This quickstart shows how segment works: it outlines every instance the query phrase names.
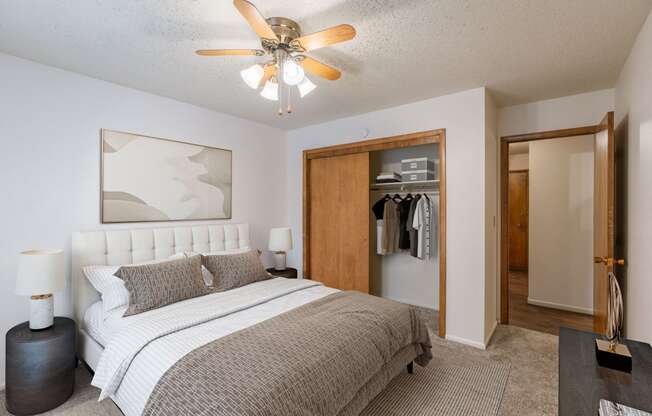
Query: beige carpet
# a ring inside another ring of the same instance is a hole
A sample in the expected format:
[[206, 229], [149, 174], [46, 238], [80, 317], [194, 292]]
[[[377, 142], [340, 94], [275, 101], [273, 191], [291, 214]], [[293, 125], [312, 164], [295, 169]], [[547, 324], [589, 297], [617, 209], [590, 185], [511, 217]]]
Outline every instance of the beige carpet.
[[[520, 328], [499, 325], [490, 347], [485, 351], [433, 337], [435, 357], [427, 368], [416, 367], [413, 375], [401, 374], [365, 411], [364, 416], [389, 416], [408, 415], [427, 416], [450, 415], [477, 415], [489, 416], [497, 414], [502, 416], [557, 415], [557, 337]], [[65, 416], [97, 415], [102, 416], [121, 416], [120, 410], [109, 400], [97, 403], [98, 391], [89, 385], [90, 377], [85, 368], [79, 368], [77, 375], [77, 388], [72, 398], [63, 405], [45, 414]], [[7, 415], [4, 404], [4, 391], [0, 395], [0, 415]], [[422, 397], [419, 402], [413, 397]]]

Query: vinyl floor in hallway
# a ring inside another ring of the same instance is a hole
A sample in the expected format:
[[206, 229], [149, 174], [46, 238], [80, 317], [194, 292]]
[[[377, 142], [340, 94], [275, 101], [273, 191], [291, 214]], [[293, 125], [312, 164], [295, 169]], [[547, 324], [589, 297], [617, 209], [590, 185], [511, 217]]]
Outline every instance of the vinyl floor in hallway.
[[528, 296], [528, 279], [527, 272], [513, 271], [509, 271], [509, 324], [520, 327], [530, 329], [555, 335], [559, 335], [559, 328], [563, 326], [586, 331], [592, 331], [593, 317], [589, 315], [532, 305], [528, 304], [527, 300]]

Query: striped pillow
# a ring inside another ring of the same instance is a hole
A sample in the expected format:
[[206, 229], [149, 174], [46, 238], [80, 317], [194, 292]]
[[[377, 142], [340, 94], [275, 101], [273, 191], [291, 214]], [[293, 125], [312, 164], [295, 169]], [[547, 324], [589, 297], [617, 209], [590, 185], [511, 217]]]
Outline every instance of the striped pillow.
[[207, 294], [209, 290], [205, 285], [202, 274], [202, 256], [192, 256], [187, 258], [166, 261], [150, 264], [123, 266], [114, 274], [123, 280], [126, 288], [129, 293], [129, 305], [123, 317], [134, 315], [184, 300]]
[[106, 313], [121, 307], [127, 306], [129, 302], [129, 293], [126, 288], [123, 281], [114, 275], [121, 266], [99, 266], [87, 266], [83, 268], [83, 272], [86, 277], [94, 288], [99, 292], [102, 300], [103, 310]]

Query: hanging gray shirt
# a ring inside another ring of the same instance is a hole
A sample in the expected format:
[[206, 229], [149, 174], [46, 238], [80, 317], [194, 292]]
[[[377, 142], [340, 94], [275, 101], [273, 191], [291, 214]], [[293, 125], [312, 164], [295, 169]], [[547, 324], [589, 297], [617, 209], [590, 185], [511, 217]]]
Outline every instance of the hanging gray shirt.
[[422, 195], [416, 195], [412, 201], [410, 207], [406, 223], [406, 228], [409, 233], [410, 245], [410, 253], [413, 257], [417, 257], [418, 251], [418, 232], [413, 227], [413, 223], [414, 215], [416, 208], [418, 202]]

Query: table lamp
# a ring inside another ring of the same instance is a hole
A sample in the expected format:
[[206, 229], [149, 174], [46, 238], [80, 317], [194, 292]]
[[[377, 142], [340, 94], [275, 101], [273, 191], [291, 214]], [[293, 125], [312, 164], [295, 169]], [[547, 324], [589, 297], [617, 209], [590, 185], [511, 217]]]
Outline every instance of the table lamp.
[[16, 289], [18, 295], [30, 296], [30, 311], [29, 328], [33, 331], [47, 329], [53, 325], [53, 293], [65, 289], [64, 264], [63, 250], [28, 250], [20, 253]]
[[271, 228], [270, 233], [268, 249], [274, 253], [275, 266], [275, 270], [286, 270], [286, 252], [293, 248], [291, 229], [287, 227], [282, 228]]

